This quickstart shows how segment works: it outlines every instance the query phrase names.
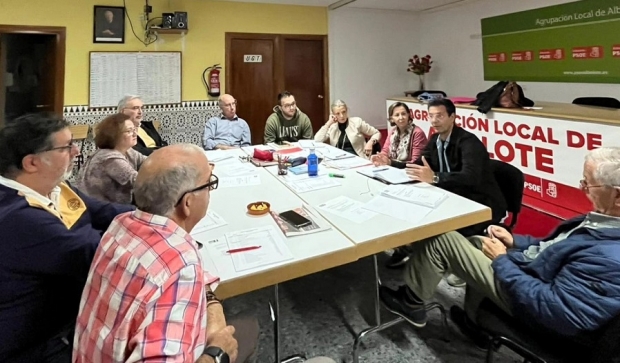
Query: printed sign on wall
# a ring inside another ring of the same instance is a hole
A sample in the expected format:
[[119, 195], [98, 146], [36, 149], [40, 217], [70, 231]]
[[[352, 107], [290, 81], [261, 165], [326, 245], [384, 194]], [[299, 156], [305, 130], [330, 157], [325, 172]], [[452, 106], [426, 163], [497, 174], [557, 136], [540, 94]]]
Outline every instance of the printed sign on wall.
[[620, 6], [620, 0], [590, 0], [575, 2], [493, 17], [481, 20], [484, 63], [484, 80], [503, 80], [553, 82], [620, 83]]

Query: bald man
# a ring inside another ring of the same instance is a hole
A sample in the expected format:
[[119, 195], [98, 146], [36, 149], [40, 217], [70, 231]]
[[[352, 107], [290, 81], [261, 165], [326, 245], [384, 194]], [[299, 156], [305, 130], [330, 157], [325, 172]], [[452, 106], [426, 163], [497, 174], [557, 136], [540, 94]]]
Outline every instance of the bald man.
[[[204, 271], [199, 246], [189, 233], [205, 215], [209, 204], [210, 192], [217, 188], [218, 181], [202, 149], [195, 145], [177, 144], [154, 151], [142, 165], [137, 177], [134, 192], [137, 211], [117, 216], [104, 235], [95, 256], [82, 297], [75, 333], [73, 362], [95, 362], [156, 361], [213, 363], [218, 362], [235, 362], [238, 354], [237, 341], [233, 335], [235, 328], [227, 325], [221, 304], [211, 289], [219, 280]], [[239, 356], [240, 363], [253, 353], [258, 336], [258, 326], [255, 320], [239, 329], [241, 334], [256, 335], [244, 343], [245, 357]]]
[[211, 117], [206, 124], [203, 139], [203, 145], [205, 150], [222, 149], [229, 149], [251, 145], [251, 133], [247, 122], [243, 119], [238, 117], [236, 113], [237, 102], [234, 97], [228, 94], [223, 94], [218, 100], [219, 106], [222, 112], [219, 116]]

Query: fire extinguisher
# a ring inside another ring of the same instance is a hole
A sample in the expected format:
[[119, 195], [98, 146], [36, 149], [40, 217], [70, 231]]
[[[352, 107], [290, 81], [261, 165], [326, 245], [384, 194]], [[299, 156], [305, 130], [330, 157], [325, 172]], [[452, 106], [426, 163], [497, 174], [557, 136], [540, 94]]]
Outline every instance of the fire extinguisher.
[[[219, 97], [220, 93], [220, 81], [219, 77], [221, 68], [219, 64], [214, 65], [209, 67], [205, 69], [202, 76], [204, 84], [208, 91], [208, 95], [212, 97]], [[208, 71], [208, 81], [205, 77], [205, 75]]]

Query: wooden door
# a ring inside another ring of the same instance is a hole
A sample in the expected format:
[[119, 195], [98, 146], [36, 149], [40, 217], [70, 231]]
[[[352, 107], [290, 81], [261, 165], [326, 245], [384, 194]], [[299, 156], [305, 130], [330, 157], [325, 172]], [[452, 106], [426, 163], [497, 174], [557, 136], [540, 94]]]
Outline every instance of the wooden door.
[[312, 122], [314, 134], [324, 124], [328, 116], [329, 98], [326, 85], [328, 84], [326, 66], [326, 45], [324, 36], [311, 36], [299, 38], [299, 36], [294, 38], [285, 37], [283, 48], [284, 88], [294, 95], [299, 109], [308, 115]]
[[[277, 94], [285, 90], [291, 92], [295, 97], [300, 109], [310, 117], [315, 132], [324, 124], [329, 112], [329, 105], [326, 36], [230, 33], [226, 33], [226, 92], [232, 94], [238, 101], [237, 111], [239, 116], [247, 120], [250, 126], [253, 144], [263, 144], [264, 127], [266, 120], [277, 103]], [[262, 60], [259, 64], [245, 61], [246, 55], [262, 55]]]
[[[276, 55], [277, 51], [277, 37], [273, 35], [239, 34], [226, 33], [226, 92], [231, 94], [237, 101], [237, 114], [248, 122], [250, 129], [253, 144], [262, 144], [264, 136], [264, 127], [267, 119], [276, 103], [276, 97], [278, 93], [276, 82], [276, 67], [278, 63]], [[262, 59], [259, 63], [245, 58], [254, 55], [260, 55]]]

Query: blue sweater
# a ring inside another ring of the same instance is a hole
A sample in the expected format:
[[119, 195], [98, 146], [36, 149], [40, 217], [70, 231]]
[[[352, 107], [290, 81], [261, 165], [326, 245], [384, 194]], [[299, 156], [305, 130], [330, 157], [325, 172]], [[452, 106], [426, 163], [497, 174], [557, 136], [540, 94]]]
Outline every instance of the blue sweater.
[[[620, 228], [608, 228], [596, 230], [587, 228], [579, 228], [566, 239], [552, 245], [545, 249], [532, 261], [526, 261], [522, 252], [529, 246], [541, 242], [529, 236], [515, 236], [515, 249], [495, 259], [492, 264], [496, 279], [511, 305], [513, 315], [521, 321], [544, 327], [563, 336], [576, 337], [589, 334], [602, 327], [620, 313]], [[583, 221], [585, 215], [563, 223], [549, 236], [542, 241], [549, 240], [576, 227]]]
[[60, 217], [31, 199], [18, 194], [16, 190], [0, 185], [0, 361], [5, 362], [41, 362], [52, 351], [57, 351], [62, 343], [59, 334], [65, 329], [74, 327], [82, 291], [88, 274], [89, 268], [102, 234], [117, 214], [134, 209], [133, 207], [99, 202], [62, 183], [59, 205]]

